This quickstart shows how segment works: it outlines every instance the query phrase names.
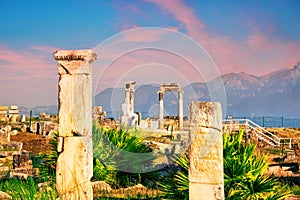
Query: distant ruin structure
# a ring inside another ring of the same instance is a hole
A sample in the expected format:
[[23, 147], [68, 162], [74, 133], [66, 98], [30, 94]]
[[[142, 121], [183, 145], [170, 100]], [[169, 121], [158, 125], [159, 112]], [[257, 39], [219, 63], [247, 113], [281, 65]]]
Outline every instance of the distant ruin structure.
[[8, 121], [8, 106], [0, 106], [0, 121]]
[[56, 187], [59, 194], [59, 199], [78, 199], [82, 200], [93, 199], [93, 192], [90, 180], [93, 175], [93, 157], [92, 134], [92, 62], [97, 59], [97, 54], [90, 50], [61, 50], [54, 53], [54, 57], [58, 64], [58, 68], [59, 80], [58, 85], [59, 117], [58, 132], [59, 136], [58, 141], [58, 152], [60, 152], [57, 162], [56, 175]]
[[17, 122], [17, 118], [20, 117], [18, 107], [19, 106], [13, 105], [11, 107], [10, 105], [9, 114], [9, 118], [12, 123], [13, 123]]
[[164, 125], [164, 93], [167, 92], [174, 92], [172, 91], [178, 92], [178, 129], [181, 130], [182, 130], [183, 126], [183, 91], [179, 85], [178, 83], [169, 83], [167, 84], [163, 84], [158, 92], [159, 98], [159, 112], [158, 110], [159, 118], [159, 128], [162, 129], [163, 129]]
[[93, 120], [102, 121], [104, 120], [106, 116], [106, 112], [104, 111], [103, 110], [102, 106], [94, 106], [92, 110], [92, 116]]
[[134, 113], [134, 94], [135, 90], [134, 87], [136, 82], [134, 81], [127, 81], [125, 85], [125, 98], [124, 103], [123, 103], [121, 108], [122, 112], [121, 119], [121, 123], [128, 126], [133, 126], [137, 125], [138, 121], [138, 115]]

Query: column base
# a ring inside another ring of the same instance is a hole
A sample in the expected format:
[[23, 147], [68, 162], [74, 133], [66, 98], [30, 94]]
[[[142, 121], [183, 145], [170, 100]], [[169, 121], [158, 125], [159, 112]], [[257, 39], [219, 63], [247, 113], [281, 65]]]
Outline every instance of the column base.
[[199, 183], [189, 183], [189, 200], [224, 200], [224, 191], [223, 184], [219, 184]]

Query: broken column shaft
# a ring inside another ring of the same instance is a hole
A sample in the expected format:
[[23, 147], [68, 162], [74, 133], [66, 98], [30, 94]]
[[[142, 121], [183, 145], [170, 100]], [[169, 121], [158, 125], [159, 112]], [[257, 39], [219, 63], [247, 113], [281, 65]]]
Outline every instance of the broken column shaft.
[[189, 105], [190, 138], [191, 144], [189, 154], [190, 163], [189, 172], [189, 199], [192, 200], [224, 200], [224, 186], [223, 163], [223, 146], [221, 129], [222, 131], [222, 115], [221, 104], [216, 102], [191, 102]]
[[54, 53], [54, 57], [58, 62], [59, 83], [58, 84], [59, 117], [58, 132], [59, 136], [58, 141], [58, 152], [60, 152], [57, 162], [56, 175], [56, 185], [59, 195], [59, 199], [93, 199], [93, 193], [90, 181], [92, 176], [93, 168], [92, 160], [93, 158], [92, 135], [92, 79], [91, 75], [92, 71], [92, 63], [97, 57], [96, 53], [92, 52], [92, 50], [62, 50]]
[[181, 90], [179, 91], [178, 92], [178, 129], [181, 130], [183, 129], [183, 91]]
[[164, 107], [163, 98], [164, 92], [162, 91], [160, 91], [158, 92], [159, 96], [159, 128], [162, 129], [163, 129], [164, 123]]

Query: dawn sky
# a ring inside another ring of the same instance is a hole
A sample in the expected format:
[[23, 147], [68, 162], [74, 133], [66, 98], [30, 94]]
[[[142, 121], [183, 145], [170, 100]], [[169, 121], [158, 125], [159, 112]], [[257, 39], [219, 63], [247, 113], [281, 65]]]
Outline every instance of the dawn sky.
[[[290, 68], [300, 61], [300, 0], [291, 0], [211, 1], [150, 0], [132, 1], [69, 0], [33, 1], [1, 0], [0, 60], [0, 105], [8, 105], [15, 104], [22, 106], [57, 105], [57, 84], [58, 78], [56, 62], [53, 58], [53, 52], [60, 49], [94, 49], [115, 34], [135, 28], [154, 27], [163, 28], [184, 33], [204, 48], [216, 65], [220, 73], [239, 72], [245, 72], [257, 75], [263, 75], [282, 68]], [[192, 69], [186, 61], [168, 53], [163, 53], [151, 50], [144, 49], [139, 51], [132, 52], [116, 61], [101, 77], [93, 77], [101, 82], [96, 84], [97, 92], [107, 87], [112, 87], [128, 78], [137, 78], [137, 83], [161, 83], [164, 79], [168, 82], [176, 82], [178, 77], [184, 77], [184, 81], [179, 81], [181, 84], [205, 80], [205, 77], [196, 76]], [[142, 33], [133, 38], [127, 38], [126, 42], [134, 43], [156, 41], [163, 41], [166, 35], [163, 31]], [[99, 62], [106, 59], [99, 51]], [[94, 69], [97, 75], [97, 63]], [[108, 48], [100, 48], [102, 52]], [[182, 47], [177, 43], [178, 49]], [[116, 53], [110, 50], [111, 54]]]

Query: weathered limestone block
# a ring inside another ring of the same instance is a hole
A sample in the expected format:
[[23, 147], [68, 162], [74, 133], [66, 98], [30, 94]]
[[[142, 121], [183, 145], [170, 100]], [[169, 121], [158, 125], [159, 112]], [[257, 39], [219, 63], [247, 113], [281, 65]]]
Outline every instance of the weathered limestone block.
[[57, 51], [54, 53], [54, 57], [58, 62], [58, 66], [59, 74], [91, 74], [91, 64], [96, 58], [97, 60], [97, 54], [95, 53], [91, 50], [59, 50], [61, 51]]
[[88, 136], [84, 136], [80, 137], [65, 137], [63, 142], [64, 144], [63, 148], [63, 152], [59, 156], [57, 161], [56, 176], [56, 187], [60, 195], [60, 199], [92, 199], [93, 193], [92, 186], [90, 180], [93, 174], [93, 168], [92, 151], [93, 153], [91, 138]]
[[11, 136], [12, 134], [13, 136], [18, 134], [18, 131], [17, 130], [13, 130], [9, 132]]
[[59, 100], [59, 123], [58, 128], [59, 136], [87, 135], [91, 136], [92, 132], [92, 79], [91, 75], [92, 71], [92, 63], [98, 56], [91, 50], [80, 50], [66, 51], [62, 50], [54, 53], [54, 57], [58, 62], [59, 84], [58, 82], [59, 94], [58, 96]]
[[21, 151], [23, 147], [23, 143], [21, 142], [14, 141], [10, 141], [7, 146], [7, 148], [11, 149], [12, 150], [20, 152]]
[[8, 121], [8, 120], [7, 116], [8, 106], [0, 106], [0, 121]]
[[0, 175], [4, 175], [2, 174], [7, 173], [9, 172], [9, 166], [1, 166], [0, 169]]
[[58, 141], [58, 151], [61, 152], [57, 160], [56, 177], [56, 185], [59, 195], [59, 199], [72, 199], [77, 200], [93, 199], [93, 194], [92, 187], [90, 180], [93, 174], [93, 170], [92, 161], [93, 157], [92, 140], [92, 79], [91, 75], [92, 71], [92, 63], [98, 56], [91, 50], [76, 50], [68, 51], [62, 50], [54, 53], [54, 57], [58, 62], [59, 84], [58, 82], [59, 117], [58, 132], [59, 136]]
[[92, 131], [91, 129], [92, 117], [92, 110], [84, 104], [92, 105], [92, 92], [91, 83], [92, 79], [91, 76], [83, 75], [77, 75], [73, 76], [67, 75], [61, 75], [59, 82], [59, 88], [60, 92], [59, 97], [59, 120], [58, 131], [60, 136], [86, 135], [91, 135]]
[[93, 190], [94, 191], [101, 191], [110, 192], [112, 190], [111, 186], [104, 181], [94, 181], [96, 182], [91, 182]]
[[189, 155], [190, 159], [189, 176], [189, 199], [194, 200], [208, 199], [213, 200], [220, 200], [224, 199], [223, 151], [222, 135], [221, 131], [222, 127], [222, 112], [220, 103], [214, 102], [191, 102], [189, 105], [190, 137], [191, 142]]
[[0, 132], [0, 144], [8, 144], [10, 141], [10, 133], [4, 132]]
[[6, 193], [2, 191], [0, 191], [0, 199], [5, 200], [12, 200], [12, 197]]
[[9, 175], [11, 178], [15, 176], [20, 177], [18, 178], [23, 178], [27, 179], [29, 177], [33, 177], [31, 176], [35, 177], [39, 175], [39, 169], [37, 168], [21, 167], [23, 168], [11, 169]]

